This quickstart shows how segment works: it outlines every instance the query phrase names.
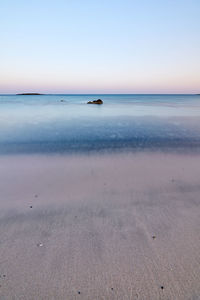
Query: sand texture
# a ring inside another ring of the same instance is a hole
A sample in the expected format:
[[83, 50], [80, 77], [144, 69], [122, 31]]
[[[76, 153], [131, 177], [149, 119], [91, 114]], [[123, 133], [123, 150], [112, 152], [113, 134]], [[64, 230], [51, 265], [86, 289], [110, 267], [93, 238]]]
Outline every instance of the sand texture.
[[200, 299], [200, 155], [156, 153], [145, 152], [132, 154], [83, 155], [15, 156], [0, 156], [0, 300], [70, 299], [92, 300], [133, 299], [149, 300], [166, 299]]

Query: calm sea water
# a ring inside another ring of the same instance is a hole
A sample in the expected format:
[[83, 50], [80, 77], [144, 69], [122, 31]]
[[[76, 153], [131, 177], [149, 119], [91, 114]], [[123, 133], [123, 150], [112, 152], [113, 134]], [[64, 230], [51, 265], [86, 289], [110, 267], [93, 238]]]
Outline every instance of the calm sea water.
[[[199, 149], [200, 143], [200, 95], [56, 95], [52, 95], [27, 96], [19, 95], [0, 95], [0, 153], [26, 153], [67, 152], [109, 149], [113, 150], [118, 149], [141, 149], [145, 148], [162, 149], [166, 149], [170, 148], [177, 149]], [[104, 105], [87, 105], [87, 101], [93, 100], [100, 98], [104, 101]]]

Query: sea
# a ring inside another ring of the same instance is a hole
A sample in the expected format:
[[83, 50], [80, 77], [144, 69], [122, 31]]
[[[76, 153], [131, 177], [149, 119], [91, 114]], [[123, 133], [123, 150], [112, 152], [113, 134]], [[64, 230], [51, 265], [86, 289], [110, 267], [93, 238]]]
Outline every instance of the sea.
[[[43, 95], [0, 95], [0, 154], [59, 153], [75, 153], [96, 151], [102, 153], [106, 151], [138, 151], [142, 150], [167, 151], [199, 151], [200, 147], [200, 95], [195, 95], [143, 94], [47, 94]], [[86, 102], [102, 98], [103, 105], [90, 105]]]

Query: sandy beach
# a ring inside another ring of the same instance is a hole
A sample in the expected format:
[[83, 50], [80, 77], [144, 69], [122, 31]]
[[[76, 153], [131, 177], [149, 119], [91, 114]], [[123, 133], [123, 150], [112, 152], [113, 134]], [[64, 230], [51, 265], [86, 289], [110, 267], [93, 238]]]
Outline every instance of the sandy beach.
[[146, 151], [138, 153], [75, 155], [13, 155], [0, 157], [0, 296], [0, 300], [65, 299], [147, 299], [200, 299], [200, 210], [199, 203], [200, 181], [199, 154], [183, 154], [151, 152]]

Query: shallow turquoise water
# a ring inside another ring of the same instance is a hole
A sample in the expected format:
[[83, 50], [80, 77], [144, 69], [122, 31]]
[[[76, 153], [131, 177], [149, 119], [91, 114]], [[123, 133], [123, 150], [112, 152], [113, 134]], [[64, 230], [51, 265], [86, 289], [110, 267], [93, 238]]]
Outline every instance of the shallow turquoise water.
[[[35, 152], [50, 152], [83, 151], [107, 149], [118, 149], [127, 148], [131, 149], [152, 148], [167, 148], [171, 147], [176, 148], [184, 147], [191, 148], [198, 148], [200, 144], [200, 96], [196, 95], [44, 95], [34, 96], [12, 95], [0, 95], [0, 153]], [[104, 101], [104, 105], [86, 105], [87, 101], [96, 99], [100, 98]]]

